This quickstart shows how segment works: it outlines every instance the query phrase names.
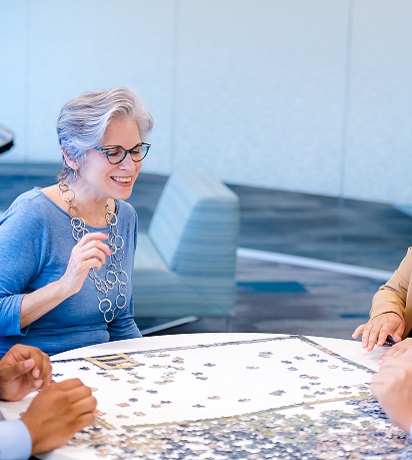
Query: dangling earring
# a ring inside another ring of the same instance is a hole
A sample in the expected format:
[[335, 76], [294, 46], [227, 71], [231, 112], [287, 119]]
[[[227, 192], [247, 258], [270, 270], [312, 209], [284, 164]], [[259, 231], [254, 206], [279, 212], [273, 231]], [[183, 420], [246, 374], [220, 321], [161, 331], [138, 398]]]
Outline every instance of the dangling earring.
[[73, 173], [73, 180], [76, 181], [78, 177], [78, 173], [76, 169], [72, 169]]

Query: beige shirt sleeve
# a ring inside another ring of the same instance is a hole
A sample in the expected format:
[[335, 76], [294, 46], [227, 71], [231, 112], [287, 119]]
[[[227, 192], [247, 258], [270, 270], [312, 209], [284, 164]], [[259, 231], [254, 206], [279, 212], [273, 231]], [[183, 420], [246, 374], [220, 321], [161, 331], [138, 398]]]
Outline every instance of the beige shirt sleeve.
[[370, 313], [371, 319], [379, 315], [390, 312], [396, 313], [405, 320], [405, 326], [404, 337], [407, 336], [412, 327], [412, 297], [410, 285], [412, 272], [412, 247], [409, 247], [406, 255], [399, 266], [387, 283], [381, 286], [373, 298]]

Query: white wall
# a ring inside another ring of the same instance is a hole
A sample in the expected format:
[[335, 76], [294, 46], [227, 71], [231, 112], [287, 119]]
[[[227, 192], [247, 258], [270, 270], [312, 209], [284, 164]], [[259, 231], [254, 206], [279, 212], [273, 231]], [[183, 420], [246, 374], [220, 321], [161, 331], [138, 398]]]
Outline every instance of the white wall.
[[412, 106], [411, 12], [412, 4], [409, 0], [120, 0], [35, 0], [14, 0], [3, 4], [1, 10], [0, 44], [2, 53], [0, 77], [0, 122], [16, 132], [16, 146], [12, 152], [0, 157], [0, 163], [61, 161], [54, 125], [61, 106], [71, 97], [86, 90], [115, 86], [132, 86], [138, 90], [156, 120], [151, 140], [153, 147], [144, 166], [146, 172], [168, 174], [183, 163], [201, 166], [228, 182], [320, 194], [398, 203], [412, 203], [412, 188], [409, 184]]

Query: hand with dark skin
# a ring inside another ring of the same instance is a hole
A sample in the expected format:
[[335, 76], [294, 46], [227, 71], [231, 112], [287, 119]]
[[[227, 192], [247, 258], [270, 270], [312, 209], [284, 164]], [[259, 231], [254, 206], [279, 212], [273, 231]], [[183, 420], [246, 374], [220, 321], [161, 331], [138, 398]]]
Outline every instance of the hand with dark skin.
[[372, 351], [376, 344], [379, 347], [383, 346], [388, 336], [391, 335], [395, 342], [401, 342], [405, 326], [405, 321], [400, 316], [395, 313], [386, 313], [377, 316], [370, 320], [365, 324], [360, 325], [354, 332], [352, 336], [355, 339], [359, 337], [362, 333], [362, 347], [367, 349], [368, 351]]
[[93, 424], [96, 412], [97, 401], [92, 395], [91, 389], [87, 387], [78, 379], [72, 379], [57, 383], [53, 383], [39, 393], [33, 400], [27, 411], [22, 415], [21, 419], [25, 424], [30, 432], [32, 440], [32, 455], [45, 453], [62, 446], [70, 440], [75, 433], [81, 430], [86, 426]]
[[21, 399], [31, 392], [41, 389], [48, 385], [51, 380], [51, 367], [49, 357], [37, 348], [21, 345], [19, 344], [12, 347], [4, 356], [0, 362], [0, 399], [8, 401], [17, 401]]
[[32, 455], [45, 453], [62, 446], [76, 433], [88, 425], [92, 424], [96, 413], [96, 400], [92, 395], [91, 389], [87, 387], [78, 379], [73, 379], [58, 383], [51, 383], [51, 366], [49, 357], [37, 348], [18, 344], [12, 347], [4, 356], [0, 362], [0, 399], [8, 401], [19, 401], [33, 391], [41, 390], [39, 394], [35, 397], [26, 412], [22, 415], [21, 419], [30, 432], [32, 443]]

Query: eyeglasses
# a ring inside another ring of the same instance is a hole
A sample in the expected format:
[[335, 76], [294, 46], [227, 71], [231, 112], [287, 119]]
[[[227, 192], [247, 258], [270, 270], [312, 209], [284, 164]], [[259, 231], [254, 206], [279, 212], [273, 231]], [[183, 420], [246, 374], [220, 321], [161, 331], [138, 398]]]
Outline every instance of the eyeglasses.
[[133, 162], [140, 162], [146, 157], [149, 150], [152, 144], [142, 142], [144, 143], [139, 143], [131, 149], [127, 150], [120, 146], [116, 146], [104, 148], [102, 147], [97, 147], [96, 150], [99, 151], [104, 152], [109, 163], [114, 164], [118, 164], [122, 162], [125, 158], [128, 153], [129, 153]]

